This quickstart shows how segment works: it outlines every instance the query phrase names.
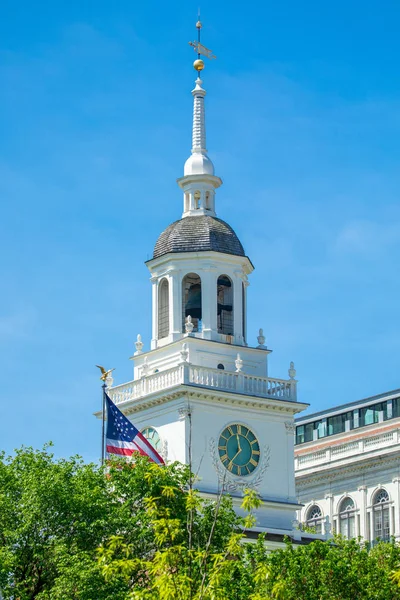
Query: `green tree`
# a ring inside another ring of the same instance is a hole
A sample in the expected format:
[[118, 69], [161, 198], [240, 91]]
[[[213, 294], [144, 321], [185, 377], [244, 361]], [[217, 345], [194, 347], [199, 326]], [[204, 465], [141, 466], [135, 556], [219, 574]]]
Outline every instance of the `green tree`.
[[[126, 572], [107, 577], [107, 569], [97, 561], [97, 548], [110, 539], [123, 539], [124, 545], [130, 548], [129, 556], [138, 560], [154, 556], [160, 548], [153, 526], [154, 517], [152, 508], [158, 497], [165, 515], [173, 516], [176, 534], [181, 544], [206, 545], [213, 529], [209, 550], [214, 551], [223, 545], [236, 520], [228, 499], [221, 500], [218, 512], [218, 520], [214, 520], [215, 508], [211, 502], [202, 504], [202, 512], [187, 510], [192, 477], [187, 466], [177, 463], [159, 468], [141, 456], [133, 464], [114, 460], [104, 469], [93, 464], [84, 464], [80, 457], [55, 460], [48, 447], [41, 451], [23, 447], [13, 457], [0, 456], [0, 589], [5, 599], [37, 600], [123, 600], [129, 597], [130, 589], [143, 577], [139, 572], [126, 578]], [[120, 556], [123, 561], [127, 550], [121, 546]]]

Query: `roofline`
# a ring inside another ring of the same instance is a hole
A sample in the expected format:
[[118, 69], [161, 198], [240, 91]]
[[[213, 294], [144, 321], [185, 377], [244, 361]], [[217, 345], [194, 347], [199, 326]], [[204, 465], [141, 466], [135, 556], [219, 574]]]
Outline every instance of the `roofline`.
[[205, 250], [188, 251], [170, 252], [161, 255], [157, 257], [154, 257], [144, 262], [146, 266], [155, 261], [158, 261], [167, 257], [181, 257], [189, 255], [197, 256], [199, 254], [212, 253], [217, 254], [221, 254], [225, 256], [231, 257], [235, 257], [238, 259], [246, 259], [249, 263], [251, 267], [251, 273], [255, 268], [250, 258], [246, 255], [233, 254], [225, 252], [214, 250], [207, 249]]
[[295, 419], [296, 424], [300, 424], [305, 423], [309, 421], [314, 421], [315, 419], [325, 415], [335, 414], [339, 414], [346, 411], [348, 408], [355, 407], [361, 405], [368, 405], [373, 404], [381, 399], [385, 398], [389, 396], [395, 396], [400, 395], [400, 389], [396, 389], [383, 393], [379, 394], [359, 400], [335, 406], [334, 407], [299, 417]]

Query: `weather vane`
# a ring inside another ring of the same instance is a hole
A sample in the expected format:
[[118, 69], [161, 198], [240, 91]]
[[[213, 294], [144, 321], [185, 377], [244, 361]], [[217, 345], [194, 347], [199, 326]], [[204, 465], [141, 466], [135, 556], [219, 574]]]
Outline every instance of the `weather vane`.
[[202, 24], [200, 20], [200, 13], [199, 11], [198, 20], [196, 24], [196, 27], [198, 31], [198, 37], [197, 41], [189, 42], [189, 43], [194, 49], [198, 56], [197, 60], [195, 60], [193, 65], [195, 69], [199, 72], [204, 69], [204, 62], [201, 58], [201, 56], [205, 56], [209, 59], [215, 59], [216, 57], [211, 50], [205, 47], [201, 42], [201, 34]]

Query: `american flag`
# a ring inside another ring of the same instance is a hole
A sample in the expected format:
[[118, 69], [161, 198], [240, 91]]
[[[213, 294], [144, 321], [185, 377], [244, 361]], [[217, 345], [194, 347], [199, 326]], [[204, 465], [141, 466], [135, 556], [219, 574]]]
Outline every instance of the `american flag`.
[[148, 456], [152, 461], [158, 464], [164, 464], [164, 461], [155, 449], [143, 435], [116, 406], [106, 393], [107, 419], [106, 448], [108, 454], [115, 454], [119, 455], [130, 456], [136, 452], [142, 455]]

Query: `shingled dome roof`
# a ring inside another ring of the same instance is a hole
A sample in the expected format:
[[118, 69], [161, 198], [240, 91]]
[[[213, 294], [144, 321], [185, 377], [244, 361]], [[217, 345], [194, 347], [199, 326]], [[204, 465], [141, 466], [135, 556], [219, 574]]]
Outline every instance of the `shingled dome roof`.
[[237, 236], [231, 227], [224, 221], [215, 217], [200, 215], [198, 216], [189, 216], [176, 221], [164, 230], [159, 237], [154, 248], [153, 257], [154, 259], [169, 253], [213, 251], [240, 256], [245, 256], [243, 247]]

